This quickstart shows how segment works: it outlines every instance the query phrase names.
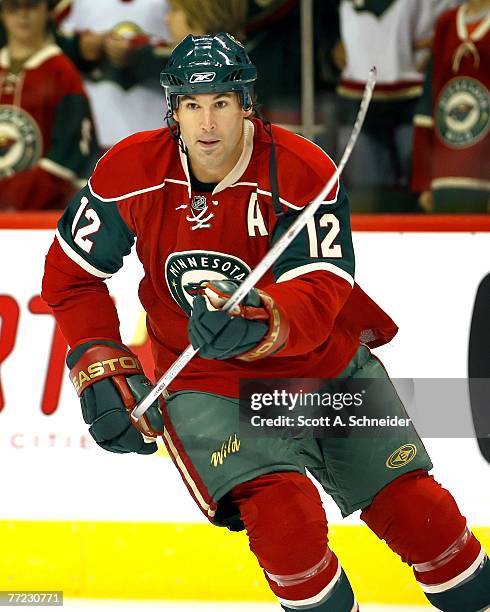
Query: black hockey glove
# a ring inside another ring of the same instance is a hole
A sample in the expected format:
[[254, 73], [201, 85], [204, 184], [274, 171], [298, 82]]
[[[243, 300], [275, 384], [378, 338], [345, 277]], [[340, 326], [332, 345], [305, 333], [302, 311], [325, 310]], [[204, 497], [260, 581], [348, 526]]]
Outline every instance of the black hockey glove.
[[275, 353], [283, 347], [287, 339], [289, 328], [287, 317], [270, 296], [262, 291], [253, 288], [239, 306], [230, 314], [220, 310], [238, 286], [236, 282], [228, 280], [204, 281], [199, 285], [191, 288], [191, 292], [197, 294], [193, 303], [193, 309], [188, 328], [189, 338], [194, 348], [199, 348], [199, 354], [202, 358], [223, 360], [235, 357], [242, 360], [250, 361], [262, 358]]
[[157, 451], [156, 437], [164, 432], [163, 421], [158, 399], [136, 423], [132, 423], [128, 414], [148, 393], [152, 387], [151, 383], [146, 377], [136, 356], [126, 347], [115, 342], [102, 340], [93, 340], [77, 346], [68, 354], [67, 364], [70, 369], [70, 378], [80, 398], [84, 421], [90, 425], [89, 431], [97, 444], [106, 450], [117, 453], [135, 452], [141, 454], [150, 454]]

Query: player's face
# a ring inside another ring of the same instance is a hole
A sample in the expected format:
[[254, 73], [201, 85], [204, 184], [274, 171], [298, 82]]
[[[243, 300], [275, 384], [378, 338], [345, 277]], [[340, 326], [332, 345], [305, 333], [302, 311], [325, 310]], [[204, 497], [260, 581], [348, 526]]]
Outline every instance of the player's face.
[[49, 17], [48, 3], [42, 0], [37, 2], [33, 0], [4, 0], [2, 3], [1, 15], [9, 41], [15, 40], [19, 42], [31, 43], [41, 38], [44, 38]]
[[189, 23], [187, 15], [183, 9], [173, 2], [169, 2], [168, 10], [165, 16], [165, 22], [168, 29], [171, 42], [176, 45], [188, 35], [190, 34], [197, 35], [204, 35], [205, 33], [199, 25], [193, 25]]
[[218, 94], [200, 94], [192, 96], [182, 96], [179, 101], [178, 109], [174, 114], [174, 119], [179, 122], [182, 138], [187, 148], [193, 172], [199, 180], [206, 182], [214, 182], [222, 180], [235, 166], [240, 156], [243, 146], [243, 130], [244, 118], [250, 116], [252, 111], [242, 109], [236, 94], [231, 92]]

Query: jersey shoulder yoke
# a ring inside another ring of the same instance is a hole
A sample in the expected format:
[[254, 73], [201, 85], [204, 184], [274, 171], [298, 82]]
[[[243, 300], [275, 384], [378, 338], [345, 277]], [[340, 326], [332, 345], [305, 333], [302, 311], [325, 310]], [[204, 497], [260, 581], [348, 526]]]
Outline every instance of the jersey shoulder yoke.
[[273, 126], [273, 133], [278, 155], [278, 159], [280, 159], [279, 168], [284, 168], [286, 172], [290, 172], [294, 169], [299, 167], [312, 173], [323, 179], [328, 178], [336, 169], [335, 163], [321, 147], [307, 139], [286, 129], [277, 126]]
[[172, 139], [170, 132], [167, 128], [135, 133], [124, 139], [112, 147], [98, 162], [89, 182], [89, 187], [92, 194], [102, 201], [117, 201], [140, 195], [163, 188], [167, 169], [177, 146]]

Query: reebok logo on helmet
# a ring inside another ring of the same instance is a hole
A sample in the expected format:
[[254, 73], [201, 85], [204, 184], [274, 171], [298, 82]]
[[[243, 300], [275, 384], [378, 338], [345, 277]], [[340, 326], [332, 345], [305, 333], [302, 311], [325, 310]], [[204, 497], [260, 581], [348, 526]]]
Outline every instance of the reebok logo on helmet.
[[212, 82], [215, 78], [217, 73], [213, 72], [203, 72], [201, 73], [196, 73], [192, 74], [189, 80], [190, 83], [195, 83]]
[[179, 96], [215, 92], [213, 93], [238, 92], [240, 104], [246, 110], [253, 106], [254, 85], [257, 75], [257, 69], [251, 62], [243, 46], [228, 34], [223, 32], [213, 36], [208, 35], [198, 36], [188, 35], [175, 47], [170, 58], [160, 76], [160, 82], [164, 89], [168, 108], [171, 114], [178, 109], [179, 101]]

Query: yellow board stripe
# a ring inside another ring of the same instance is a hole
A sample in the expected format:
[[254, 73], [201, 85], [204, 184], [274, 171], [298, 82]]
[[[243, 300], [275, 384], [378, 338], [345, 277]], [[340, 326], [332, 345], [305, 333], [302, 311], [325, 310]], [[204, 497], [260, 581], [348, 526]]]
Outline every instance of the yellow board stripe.
[[[168, 523], [0, 521], [0, 590], [63, 590], [66, 597], [138, 599], [167, 599], [249, 601], [273, 601], [266, 582], [248, 546], [245, 534], [238, 534], [204, 524]], [[359, 601], [363, 603], [391, 603], [422, 604], [425, 600], [408, 567], [403, 564], [363, 525], [332, 525], [329, 532], [331, 544], [347, 571]], [[486, 550], [490, 550], [490, 527], [473, 529]]]

